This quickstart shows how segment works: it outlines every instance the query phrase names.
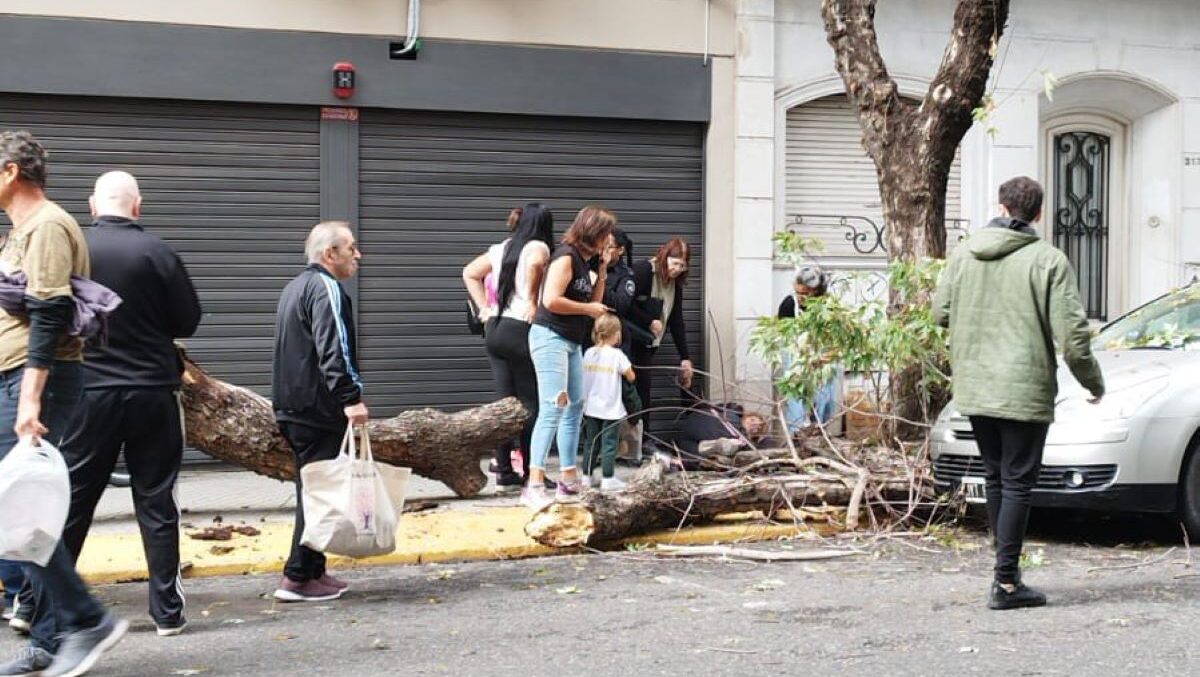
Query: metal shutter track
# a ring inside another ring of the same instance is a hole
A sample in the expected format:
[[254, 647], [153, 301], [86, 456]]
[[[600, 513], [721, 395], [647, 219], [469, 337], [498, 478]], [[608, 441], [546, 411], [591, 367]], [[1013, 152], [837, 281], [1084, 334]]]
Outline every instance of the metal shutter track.
[[[699, 360], [702, 353], [702, 126], [686, 124], [490, 115], [440, 114], [367, 110], [363, 112], [361, 132], [361, 242], [364, 255], [361, 277], [360, 342], [371, 410], [387, 416], [401, 409], [424, 405], [457, 409], [493, 400], [493, 381], [482, 340], [466, 332], [461, 266], [506, 236], [503, 220], [512, 206], [542, 200], [556, 212], [555, 237], [560, 237], [579, 208], [592, 202], [612, 207], [635, 242], [637, 259], [649, 256], [665, 239], [679, 234], [693, 245], [692, 275], [685, 296], [685, 314], [693, 356]], [[678, 392], [660, 375], [656, 398], [678, 400]], [[664, 366], [679, 362], [673, 348], [665, 347], [657, 357]], [[669, 427], [673, 414], [662, 414], [659, 425]]]
[[[861, 128], [845, 95], [833, 95], [792, 107], [787, 113], [786, 184], [787, 215], [811, 214], [864, 216], [881, 225], [883, 221], [880, 195], [874, 164], [861, 145]], [[832, 256], [857, 256], [840, 231], [821, 228], [810, 232], [825, 243], [825, 254]], [[958, 218], [961, 212], [960, 161], [957, 154], [952, 167], [947, 193], [946, 217]]]
[[84, 225], [90, 223], [87, 198], [98, 174], [120, 168], [138, 177], [144, 198], [142, 221], [148, 230], [164, 238], [180, 252], [197, 287], [205, 313], [197, 336], [186, 341], [191, 355], [214, 375], [269, 396], [274, 311], [281, 288], [303, 265], [303, 240], [319, 216], [319, 121], [315, 109], [183, 102], [0, 95], [0, 129], [28, 129], [43, 142], [50, 154], [48, 194], [65, 207]]

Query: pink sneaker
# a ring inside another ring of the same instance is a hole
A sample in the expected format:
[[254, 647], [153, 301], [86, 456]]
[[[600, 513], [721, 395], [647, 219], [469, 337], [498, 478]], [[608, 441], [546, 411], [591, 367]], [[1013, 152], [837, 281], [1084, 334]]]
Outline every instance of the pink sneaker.
[[548, 495], [544, 487], [530, 486], [526, 486], [522, 491], [520, 497], [520, 504], [537, 512], [554, 502]]
[[339, 598], [343, 591], [337, 588], [325, 585], [319, 580], [312, 580], [302, 583], [296, 582], [284, 576], [279, 587], [274, 593], [274, 598], [283, 602], [314, 602], [334, 600]]
[[560, 501], [571, 501], [578, 500], [580, 492], [582, 491], [583, 487], [580, 481], [577, 479], [573, 482], [558, 481], [556, 489], [556, 499]]
[[326, 573], [318, 579], [318, 582], [328, 587], [332, 587], [343, 591], [349, 588], [349, 583], [343, 580], [333, 576], [328, 573]]

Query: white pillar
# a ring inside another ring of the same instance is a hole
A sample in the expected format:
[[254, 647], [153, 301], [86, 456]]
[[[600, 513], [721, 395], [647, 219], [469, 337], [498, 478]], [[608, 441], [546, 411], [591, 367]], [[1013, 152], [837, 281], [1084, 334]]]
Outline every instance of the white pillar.
[[775, 150], [774, 92], [775, 88], [775, 10], [773, 0], [739, 0], [736, 17], [738, 41], [735, 62], [735, 122], [734, 181], [735, 185], [733, 286], [736, 339], [736, 380], [741, 387], [734, 397], [750, 402], [753, 408], [762, 408], [754, 400], [769, 400], [771, 391], [770, 373], [762, 362], [749, 352], [749, 338], [758, 318], [770, 314], [775, 304], [772, 294], [772, 242], [775, 190], [774, 170]]

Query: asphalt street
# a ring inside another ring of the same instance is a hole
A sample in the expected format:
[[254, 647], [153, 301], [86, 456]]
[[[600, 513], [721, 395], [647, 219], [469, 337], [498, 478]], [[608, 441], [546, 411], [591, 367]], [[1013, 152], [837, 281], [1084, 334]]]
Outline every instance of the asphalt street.
[[[909, 535], [880, 539], [832, 539], [758, 545], [764, 549], [853, 548], [862, 554], [844, 559], [785, 563], [706, 560], [662, 560], [645, 551], [577, 555], [515, 561], [347, 571], [354, 590], [339, 602], [311, 605], [281, 605], [268, 598], [276, 578], [263, 576], [191, 580], [187, 586], [190, 629], [178, 638], [157, 638], [145, 613], [145, 584], [133, 583], [100, 587], [99, 595], [134, 624], [128, 637], [92, 674], [116, 676], [177, 675], [345, 676], [402, 675], [814, 675], [1078, 675], [1103, 670], [1106, 675], [1191, 674], [1196, 651], [1195, 629], [1200, 623], [1200, 552], [1195, 561], [1173, 525], [1161, 520], [1056, 517], [1037, 521], [1028, 551], [1026, 580], [1049, 594], [1049, 607], [996, 613], [984, 607], [992, 557], [978, 529], [943, 529], [927, 537]], [[0, 638], [0, 651], [15, 649], [17, 638]]]

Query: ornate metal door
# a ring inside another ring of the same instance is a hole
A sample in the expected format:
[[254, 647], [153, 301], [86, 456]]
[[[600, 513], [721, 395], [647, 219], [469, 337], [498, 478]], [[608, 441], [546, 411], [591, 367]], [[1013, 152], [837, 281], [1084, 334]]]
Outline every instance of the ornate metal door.
[[1082, 301], [1089, 319], [1106, 321], [1108, 313], [1108, 272], [1110, 167], [1110, 136], [1088, 131], [1073, 131], [1054, 135], [1054, 189], [1053, 234], [1054, 242], [1068, 257], [1076, 272]]

